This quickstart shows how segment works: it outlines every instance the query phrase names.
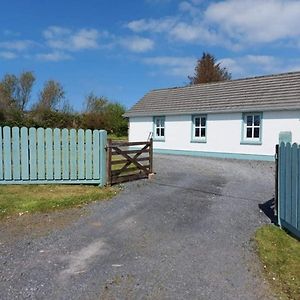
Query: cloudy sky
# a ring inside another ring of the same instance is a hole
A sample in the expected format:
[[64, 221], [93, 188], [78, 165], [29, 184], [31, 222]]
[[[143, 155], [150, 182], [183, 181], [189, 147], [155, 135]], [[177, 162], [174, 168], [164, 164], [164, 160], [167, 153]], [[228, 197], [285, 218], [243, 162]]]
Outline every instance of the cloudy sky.
[[1, 0], [0, 21], [0, 77], [9, 72], [16, 73], [26, 70], [33, 71], [38, 80], [33, 96], [35, 98], [45, 79], [58, 79], [65, 88], [67, 98], [76, 109], [81, 109], [84, 97], [91, 92], [119, 101], [129, 107], [150, 89], [183, 85], [188, 82], [187, 76], [192, 74], [196, 61], [204, 51], [212, 53], [226, 66], [235, 78], [300, 70], [300, 1], [290, 0], [222, 0], [216, 1], [194, 0], [181, 1], [173, 0], [46, 0], [42, 1], [38, 0]]

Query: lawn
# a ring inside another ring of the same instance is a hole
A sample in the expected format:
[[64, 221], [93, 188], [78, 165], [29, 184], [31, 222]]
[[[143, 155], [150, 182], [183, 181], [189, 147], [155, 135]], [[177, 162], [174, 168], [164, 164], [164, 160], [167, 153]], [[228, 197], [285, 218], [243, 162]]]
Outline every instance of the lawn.
[[4, 185], [0, 187], [0, 218], [13, 215], [21, 215], [25, 213], [44, 212], [60, 209], [79, 206], [94, 201], [108, 199], [112, 197], [118, 192], [117, 188], [110, 187], [100, 188], [98, 186], [76, 185]]
[[112, 134], [108, 134], [108, 139], [110, 139], [114, 141], [128, 141], [128, 136], [119, 136]]
[[282, 299], [300, 299], [300, 242], [279, 228], [273, 225], [268, 225], [258, 229], [255, 235], [255, 239], [257, 243], [257, 249], [265, 270], [265, 272], [273, 287], [277, 295]]

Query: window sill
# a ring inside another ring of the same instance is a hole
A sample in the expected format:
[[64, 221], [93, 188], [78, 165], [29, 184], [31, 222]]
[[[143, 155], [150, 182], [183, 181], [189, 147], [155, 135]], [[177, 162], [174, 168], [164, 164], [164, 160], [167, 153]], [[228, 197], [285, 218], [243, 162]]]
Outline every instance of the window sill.
[[196, 140], [198, 139], [193, 139], [189, 142], [194, 143], [206, 143], [207, 142], [206, 139], [202, 139]]
[[260, 140], [256, 141], [251, 140], [247, 141], [248, 140], [244, 140], [239, 143], [242, 145], [262, 145], [262, 142]]
[[165, 142], [165, 138], [153, 138], [153, 141], [156, 142]]

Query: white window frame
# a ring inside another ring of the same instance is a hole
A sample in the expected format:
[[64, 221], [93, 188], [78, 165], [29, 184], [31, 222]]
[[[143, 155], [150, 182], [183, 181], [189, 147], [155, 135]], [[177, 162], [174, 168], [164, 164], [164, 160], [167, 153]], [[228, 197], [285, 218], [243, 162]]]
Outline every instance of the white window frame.
[[[153, 136], [154, 140], [163, 141], [165, 140], [165, 133], [166, 135], [165, 126], [165, 116], [155, 116], [153, 119]], [[159, 121], [159, 126], [157, 126], [157, 121]], [[159, 135], [157, 135], [157, 128], [159, 132]], [[163, 130], [163, 134], [162, 136], [162, 132]]]
[[[194, 142], [206, 142], [207, 132], [207, 115], [193, 115], [192, 118], [192, 137], [191, 141]], [[196, 126], [196, 119], [199, 118], [199, 126]], [[196, 136], [196, 129], [199, 129], [199, 136]], [[202, 135], [202, 129], [206, 130], [205, 131], [205, 135], [204, 136], [200, 136]], [[205, 119], [205, 125], [202, 125], [202, 119]]]
[[[261, 112], [254, 112], [252, 113], [244, 113], [243, 116], [243, 126], [242, 139], [242, 143], [261, 144], [262, 138], [262, 122], [263, 116]], [[247, 137], [247, 129], [251, 129], [252, 132], [251, 137]], [[259, 131], [259, 136], [257, 137], [254, 136], [255, 131], [258, 127]], [[259, 125], [256, 125], [255, 122], [255, 117], [259, 116]], [[251, 125], [248, 125], [248, 117], [252, 117], [252, 120]]]

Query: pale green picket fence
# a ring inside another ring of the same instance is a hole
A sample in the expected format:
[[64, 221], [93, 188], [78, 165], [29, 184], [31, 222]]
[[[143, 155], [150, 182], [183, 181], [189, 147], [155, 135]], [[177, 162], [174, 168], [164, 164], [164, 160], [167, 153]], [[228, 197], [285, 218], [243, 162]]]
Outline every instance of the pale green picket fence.
[[93, 130], [58, 129], [28, 128], [24, 127], [20, 128], [16, 127], [12, 127], [0, 127], [0, 184], [96, 184], [103, 186], [106, 182], [106, 153], [105, 149], [107, 140], [107, 133], [103, 130]]
[[279, 200], [278, 209], [278, 223], [283, 227], [287, 229], [293, 233], [300, 238], [300, 146], [295, 143], [291, 144], [290, 142], [283, 142], [279, 144], [278, 159], [278, 202]]

